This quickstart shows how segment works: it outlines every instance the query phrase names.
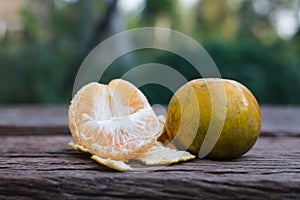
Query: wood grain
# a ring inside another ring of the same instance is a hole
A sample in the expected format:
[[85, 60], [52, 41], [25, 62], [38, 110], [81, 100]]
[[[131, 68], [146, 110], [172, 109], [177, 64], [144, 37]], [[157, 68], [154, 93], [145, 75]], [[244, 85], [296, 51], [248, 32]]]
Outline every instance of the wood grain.
[[292, 136], [300, 137], [300, 107], [290, 106], [289, 107], [285, 106], [286, 107], [278, 106], [262, 106], [261, 110], [262, 118], [262, 135], [273, 136], [283, 136], [287, 134], [290, 136], [294, 135]]
[[23, 105], [18, 106], [4, 106], [0, 107], [0, 135], [4, 135], [21, 134], [29, 135], [36, 134], [68, 134], [67, 106], [45, 106]]
[[55, 136], [1, 136], [0, 159], [0, 199], [9, 197], [11, 199], [25, 199], [29, 197], [35, 199], [51, 199], [55, 198], [62, 199], [95, 199], [99, 197], [106, 199], [112, 199], [125, 198], [129, 199], [136, 198], [151, 199], [156, 198], [179, 199], [197, 199], [202, 198], [225, 199], [242, 199], [246, 198], [255, 199], [269, 199], [297, 198], [300, 194], [300, 152], [299, 147], [300, 137], [292, 140], [288, 137], [261, 137], [253, 149], [242, 158], [224, 161], [200, 160], [160, 167], [142, 167], [136, 163], [131, 164], [138, 169], [133, 172], [117, 172], [100, 165], [91, 160], [88, 154], [83, 154], [72, 149], [66, 145], [72, 138], [68, 136]]
[[[154, 167], [146, 167], [135, 162], [130, 164], [137, 169], [132, 172], [117, 172], [100, 165], [90, 159], [88, 154], [83, 154], [66, 145], [72, 139], [66, 128], [66, 107], [24, 107], [0, 108], [0, 199], [132, 199], [299, 199], [300, 193], [300, 136], [299, 119], [290, 119], [291, 116], [298, 116], [299, 112], [294, 109], [287, 108], [288, 112], [283, 108], [263, 107], [262, 112], [265, 123], [262, 130], [270, 130], [264, 132], [252, 150], [242, 157], [237, 159], [218, 161], [203, 159], [197, 159], [193, 161], [166, 166]], [[285, 113], [283, 119], [294, 122], [281, 125], [279, 113]], [[11, 132], [4, 129], [8, 124], [15, 129]], [[23, 127], [27, 127], [29, 132], [24, 132]], [[35, 115], [35, 122], [29, 115]], [[19, 122], [24, 118], [26, 118], [24, 122]], [[57, 133], [54, 128], [60, 129]], [[272, 119], [276, 125], [272, 125]], [[48, 117], [47, 113], [51, 113]]]
[[[68, 107], [67, 105], [55, 106], [46, 106], [23, 105], [19, 106], [0, 106], [0, 135], [23, 134], [29, 135], [36, 134], [58, 134], [63, 135], [68, 134], [67, 111]], [[261, 106], [262, 122], [262, 135], [271, 136], [281, 136], [287, 134], [293, 136], [300, 137], [300, 107], [291, 107], [269, 106]]]

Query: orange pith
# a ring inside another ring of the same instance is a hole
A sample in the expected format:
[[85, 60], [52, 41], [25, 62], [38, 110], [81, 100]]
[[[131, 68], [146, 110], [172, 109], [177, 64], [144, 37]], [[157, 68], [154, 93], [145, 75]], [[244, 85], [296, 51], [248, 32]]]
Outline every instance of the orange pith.
[[153, 111], [146, 98], [135, 86], [128, 82], [120, 79], [112, 80], [108, 85], [101, 84], [94, 82], [88, 84], [81, 88], [74, 97], [69, 108], [69, 126], [73, 137], [76, 143], [86, 148], [92, 153], [102, 158], [110, 158], [116, 160], [121, 160], [126, 161], [139, 155], [140, 154], [149, 150], [160, 135], [161, 125], [157, 116]]

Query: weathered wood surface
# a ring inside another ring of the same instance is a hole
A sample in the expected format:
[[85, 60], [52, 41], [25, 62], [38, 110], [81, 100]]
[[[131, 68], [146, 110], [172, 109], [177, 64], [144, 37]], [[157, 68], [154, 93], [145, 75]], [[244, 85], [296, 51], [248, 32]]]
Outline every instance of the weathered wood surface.
[[[37, 134], [64, 134], [68, 133], [67, 120], [67, 106], [9, 106], [1, 107], [0, 105], [0, 134], [30, 134], [28, 135]], [[285, 134], [297, 136], [300, 136], [300, 107], [288, 107], [262, 106], [261, 110], [262, 118], [262, 135], [272, 136]]]
[[25, 105], [27, 106], [10, 106], [0, 107], [0, 134], [10, 134], [8, 135], [17, 134], [30, 134], [28, 135], [37, 134], [64, 134], [68, 133], [67, 120], [67, 106], [31, 106]]
[[[300, 193], [300, 131], [299, 108], [280, 108], [266, 107], [262, 108], [263, 120], [263, 133], [253, 149], [244, 156], [238, 159], [223, 161], [215, 161], [204, 159], [161, 167], [144, 168], [137, 164], [133, 163], [138, 169], [133, 172], [117, 172], [100, 165], [91, 160], [88, 155], [73, 150], [66, 144], [72, 139], [66, 129], [66, 108], [60, 107], [34, 107], [8, 108], [0, 108], [0, 199], [120, 199], [213, 199], [299, 199]], [[21, 130], [25, 127], [26, 131]]]

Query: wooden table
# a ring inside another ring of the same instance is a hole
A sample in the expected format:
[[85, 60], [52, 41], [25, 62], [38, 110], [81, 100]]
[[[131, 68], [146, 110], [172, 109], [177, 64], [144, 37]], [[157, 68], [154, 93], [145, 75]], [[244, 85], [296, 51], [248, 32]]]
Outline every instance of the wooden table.
[[77, 152], [70, 148], [67, 144], [71, 139], [67, 126], [67, 106], [50, 106], [46, 107], [34, 106], [19, 106], [9, 107], [0, 107], [0, 199], [97, 199], [101, 197], [105, 199], [135, 199], [139, 198], [144, 199], [252, 199], [300, 199], [300, 108], [292, 107], [262, 107], [263, 124], [261, 136], [252, 150], [242, 157], [238, 159], [223, 161], [214, 161], [206, 159], [197, 159], [189, 162], [176, 164], [147, 171], [139, 170], [131, 172], [117, 172], [100, 165], [91, 160], [88, 155]]

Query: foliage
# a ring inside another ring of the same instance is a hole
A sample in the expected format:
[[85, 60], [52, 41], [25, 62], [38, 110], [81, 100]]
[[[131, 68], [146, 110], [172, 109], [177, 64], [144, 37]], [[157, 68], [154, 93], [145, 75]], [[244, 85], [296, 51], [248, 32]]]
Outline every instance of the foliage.
[[[273, 16], [278, 9], [295, 10], [300, 13], [299, 8], [295, 7], [296, 1], [285, 1], [277, 0], [269, 1], [269, 10], [264, 13], [257, 13], [254, 8], [255, 1], [246, 0], [242, 1], [226, 0], [204, 0], [200, 1], [190, 8], [183, 8], [178, 1], [154, 1], [148, 0], [142, 12], [135, 17], [129, 13], [120, 15], [115, 8], [113, 16], [122, 16], [121, 23], [125, 27], [131, 28], [145, 26], [164, 25], [187, 34], [200, 42], [209, 53], [219, 68], [223, 77], [238, 80], [252, 90], [255, 95], [261, 103], [278, 104], [300, 104], [300, 56], [300, 30], [290, 39], [281, 39], [274, 28]], [[20, 14], [25, 28], [22, 33], [8, 33], [4, 38], [0, 39], [0, 76], [1, 80], [0, 89], [0, 103], [67, 103], [71, 98], [71, 91], [76, 72], [88, 51], [97, 44], [91, 44], [92, 38], [102, 21], [107, 20], [107, 28], [113, 35], [112, 26], [113, 21], [105, 18], [108, 5], [106, 1], [90, 0], [67, 1], [63, 0], [47, 1], [30, 0]], [[104, 82], [108, 82], [111, 78], [118, 77], [134, 66], [150, 62], [156, 62], [171, 66], [178, 70], [190, 80], [199, 77], [187, 61], [173, 54], [156, 50], [144, 50], [131, 53], [132, 62], [125, 62], [122, 57], [115, 61], [105, 73]], [[167, 103], [172, 93], [165, 88], [155, 85], [141, 87], [152, 103]], [[104, 30], [99, 36], [100, 40], [104, 40], [108, 36]], [[236, 2], [233, 7], [232, 2]]]

